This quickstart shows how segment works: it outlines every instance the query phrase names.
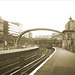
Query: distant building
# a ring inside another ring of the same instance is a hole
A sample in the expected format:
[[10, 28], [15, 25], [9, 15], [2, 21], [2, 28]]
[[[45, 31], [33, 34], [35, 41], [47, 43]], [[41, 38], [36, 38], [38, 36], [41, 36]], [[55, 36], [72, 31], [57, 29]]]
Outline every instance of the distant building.
[[3, 26], [3, 20], [0, 16], [0, 38], [3, 34], [3, 29], [4, 31]]
[[28, 32], [23, 35], [25, 38], [32, 38], [32, 32]]
[[51, 38], [53, 41], [54, 46], [62, 47], [62, 35], [59, 33], [53, 33], [51, 36]]
[[3, 37], [4, 33], [3, 30], [4, 30], [3, 26], [4, 28], [3, 24], [3, 20], [0, 16], [0, 48], [3, 47], [3, 43], [2, 45], [3, 41]]
[[23, 27], [22, 24], [18, 23], [11, 22], [3, 20], [0, 16], [0, 47], [5, 46], [3, 45], [8, 46], [6, 45], [10, 46], [8, 45], [14, 45], [15, 41], [15, 40], [19, 34], [23, 31]]
[[51, 37], [50, 35], [37, 35], [39, 36], [35, 36], [35, 38], [40, 39], [47, 39]]
[[52, 39], [61, 40], [62, 40], [62, 35], [59, 33], [54, 34], [54, 32], [51, 37]]
[[18, 36], [23, 30], [23, 28], [22, 24], [18, 23], [9, 22], [8, 25], [8, 33], [13, 35], [14, 36]]

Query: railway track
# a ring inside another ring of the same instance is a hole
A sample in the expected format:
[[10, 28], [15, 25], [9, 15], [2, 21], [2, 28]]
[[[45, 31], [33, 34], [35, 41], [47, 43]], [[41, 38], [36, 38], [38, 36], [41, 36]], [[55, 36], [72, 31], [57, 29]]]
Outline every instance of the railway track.
[[10, 62], [8, 58], [8, 60], [3, 62], [4, 63], [0, 62], [1, 66], [0, 64], [0, 75], [26, 75], [33, 71], [40, 63], [42, 63], [51, 53], [49, 49], [48, 51], [40, 56], [37, 51], [32, 53], [33, 54], [28, 55], [27, 53], [27, 56], [24, 56], [20, 57], [20, 56], [10, 60]]
[[40, 57], [31, 62], [26, 65], [25, 65], [21, 68], [11, 73], [10, 75], [27, 75], [31, 72], [39, 65], [47, 58], [48, 58], [49, 55], [50, 57], [51, 51], [48, 50], [48, 52], [44, 54]]

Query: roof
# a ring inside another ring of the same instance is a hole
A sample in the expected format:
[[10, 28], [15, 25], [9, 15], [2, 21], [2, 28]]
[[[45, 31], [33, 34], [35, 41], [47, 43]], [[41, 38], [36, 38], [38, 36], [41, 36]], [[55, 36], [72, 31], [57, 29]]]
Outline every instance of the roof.
[[68, 32], [75, 32], [75, 30], [65, 30], [61, 33]]

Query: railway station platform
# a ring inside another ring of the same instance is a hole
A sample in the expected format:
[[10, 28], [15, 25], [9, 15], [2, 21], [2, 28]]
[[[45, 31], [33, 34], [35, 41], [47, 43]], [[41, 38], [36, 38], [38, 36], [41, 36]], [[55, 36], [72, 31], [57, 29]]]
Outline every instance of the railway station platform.
[[[54, 48], [56, 49], [53, 55], [48, 58], [48, 60], [46, 60], [40, 65], [32, 72], [31, 71], [30, 75], [75, 75], [75, 53], [73, 53], [64, 49], [60, 48]], [[45, 62], [45, 63], [44, 64], [44, 62]]]
[[[26, 65], [26, 66], [33, 61], [40, 57], [39, 53], [38, 55], [39, 51], [38, 53], [39, 49], [39, 48], [35, 46], [36, 47], [32, 47], [20, 49], [4, 50], [0, 51], [0, 75], [13, 75], [10, 73], [13, 73], [21, 68]], [[21, 75], [19, 73], [16, 75]]]
[[26, 51], [38, 48], [37, 46], [33, 46], [35, 47], [31, 47], [20, 49], [16, 49], [6, 50], [2, 50], [0, 51], [0, 55], [3, 54], [12, 53], [16, 52], [14, 53], [19, 52]]

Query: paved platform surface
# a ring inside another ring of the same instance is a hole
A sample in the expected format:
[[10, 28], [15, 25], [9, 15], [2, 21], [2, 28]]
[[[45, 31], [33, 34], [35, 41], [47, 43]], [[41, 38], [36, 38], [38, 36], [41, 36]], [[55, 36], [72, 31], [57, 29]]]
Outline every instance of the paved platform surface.
[[73, 53], [69, 51], [59, 48], [56, 48], [56, 52], [43, 66], [33, 75], [75, 75], [75, 53]]
[[30, 47], [21, 49], [17, 49], [7, 50], [2, 50], [1, 49], [0, 54], [12, 53], [17, 52], [26, 51], [38, 48], [39, 47], [33, 46], [35, 47]]

